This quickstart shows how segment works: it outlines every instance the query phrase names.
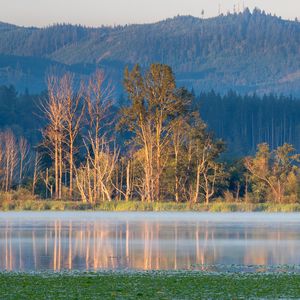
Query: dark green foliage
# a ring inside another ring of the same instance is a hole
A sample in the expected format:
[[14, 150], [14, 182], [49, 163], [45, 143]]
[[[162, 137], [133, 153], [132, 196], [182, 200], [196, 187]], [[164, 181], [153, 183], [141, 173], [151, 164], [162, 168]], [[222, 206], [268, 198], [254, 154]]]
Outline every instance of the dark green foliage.
[[22, 136], [26, 138], [33, 145], [37, 144], [41, 138], [40, 131], [44, 123], [43, 119], [40, 115], [38, 107], [39, 103], [45, 99], [46, 95], [42, 94], [38, 95], [34, 95], [30, 94], [26, 91], [22, 94], [17, 93], [17, 92], [13, 86], [0, 86], [0, 131], [8, 128], [12, 129], [14, 133], [18, 136]]
[[[222, 94], [232, 88], [240, 93], [255, 92], [261, 94], [273, 92], [278, 93], [300, 95], [299, 83], [300, 55], [299, 49], [300, 41], [300, 23], [295, 21], [286, 21], [257, 10], [251, 12], [245, 9], [244, 13], [234, 14], [208, 19], [200, 19], [189, 16], [179, 17], [152, 24], [94, 28], [86, 28], [81, 26], [57, 25], [41, 29], [35, 28], [27, 28], [4, 24], [0, 24], [0, 54], [22, 56], [29, 60], [33, 58], [46, 58], [65, 65], [70, 65], [74, 72], [81, 74], [89, 71], [93, 66], [98, 65], [106, 69], [109, 76], [117, 81], [117, 91], [121, 90], [121, 75], [125, 65], [132, 65], [138, 63], [144, 68], [155, 62], [167, 64], [173, 68], [179, 84], [189, 88], [193, 87], [197, 93], [214, 89]], [[22, 66], [18, 70], [31, 76], [26, 68]], [[29, 70], [36, 68], [36, 64], [31, 60]], [[3, 78], [0, 82], [8, 82], [4, 69]], [[14, 70], [18, 69], [14, 64], [5, 66]]]
[[66, 294], [68, 299], [189, 299], [291, 299], [298, 298], [300, 293], [300, 274], [239, 274], [188, 272], [168, 272], [116, 273], [106, 272], [108, 273], [62, 274], [49, 274], [45, 273], [37, 274], [24, 274], [4, 273], [0, 274], [0, 299], [66, 299]]
[[223, 96], [212, 91], [208, 93], [202, 93], [196, 100], [196, 104], [200, 106], [201, 115], [204, 120], [217, 137], [224, 139], [228, 146], [227, 158], [234, 158], [254, 153], [258, 144], [266, 142], [270, 145], [271, 149], [274, 149], [286, 142], [286, 143], [293, 144], [298, 152], [300, 149], [300, 113], [300, 102], [292, 97], [288, 97], [271, 95], [261, 97], [257, 95], [242, 96], [232, 91]]

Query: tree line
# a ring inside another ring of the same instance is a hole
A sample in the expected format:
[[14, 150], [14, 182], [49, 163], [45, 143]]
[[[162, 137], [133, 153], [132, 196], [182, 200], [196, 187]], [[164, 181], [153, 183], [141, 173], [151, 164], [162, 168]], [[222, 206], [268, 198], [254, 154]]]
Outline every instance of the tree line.
[[42, 119], [41, 142], [30, 149], [27, 139], [13, 133], [12, 129], [3, 130], [0, 136], [0, 181], [2, 191], [6, 192], [23, 187], [41, 198], [63, 200], [74, 200], [92, 204], [108, 201], [127, 201], [134, 200], [147, 202], [166, 201], [199, 203], [203, 202], [207, 204], [218, 199], [229, 201], [290, 203], [298, 202], [299, 184], [299, 157], [292, 145], [283, 143], [273, 149], [266, 143], [259, 144], [255, 155], [245, 157], [230, 163], [224, 160], [226, 145], [221, 139], [216, 138], [201, 117], [193, 94], [184, 88], [178, 88], [171, 67], [153, 63], [145, 73], [137, 64], [132, 70], [126, 69], [124, 76], [124, 88], [129, 98], [124, 106], [119, 109], [114, 105], [112, 84], [107, 81], [103, 72], [98, 71], [78, 86], [71, 74], [48, 77], [48, 92], [37, 105]]

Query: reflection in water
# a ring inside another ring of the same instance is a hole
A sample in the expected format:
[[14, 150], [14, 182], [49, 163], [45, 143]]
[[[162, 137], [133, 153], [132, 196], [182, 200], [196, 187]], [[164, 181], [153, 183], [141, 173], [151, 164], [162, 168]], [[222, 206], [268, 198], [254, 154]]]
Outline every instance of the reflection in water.
[[146, 214], [137, 218], [137, 214], [93, 214], [91, 219], [86, 214], [82, 220], [75, 214], [68, 214], [58, 215], [53, 213], [44, 218], [45, 215], [33, 214], [31, 218], [19, 216], [6, 218], [4, 213], [0, 217], [0, 270], [41, 270], [50, 269], [55, 271], [72, 269], [80, 270], [123, 269], [156, 270], [167, 269], [171, 270], [182, 269], [188, 269], [193, 265], [197, 265], [199, 270], [204, 265], [228, 264], [249, 265], [300, 264], [300, 220], [291, 224], [280, 223], [238, 222], [232, 222], [228, 219], [222, 223], [207, 219], [203, 220], [203, 215], [187, 214], [178, 221], [176, 217], [170, 218], [170, 214], [161, 214], [157, 218]]

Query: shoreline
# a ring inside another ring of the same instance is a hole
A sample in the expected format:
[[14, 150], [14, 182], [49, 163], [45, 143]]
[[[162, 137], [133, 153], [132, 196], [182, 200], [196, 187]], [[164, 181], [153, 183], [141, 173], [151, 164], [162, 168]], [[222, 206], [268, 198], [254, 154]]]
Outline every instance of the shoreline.
[[17, 201], [4, 202], [0, 203], [0, 212], [15, 211], [15, 212], [30, 211], [66, 211], [107, 212], [201, 212], [218, 213], [243, 212], [248, 213], [253, 212], [276, 213], [293, 213], [300, 212], [300, 204], [285, 204], [263, 203], [259, 204], [247, 203], [237, 203], [213, 202], [207, 205], [202, 203], [193, 204], [189, 203], [159, 202], [148, 203], [144, 202], [132, 201], [127, 202], [121, 201], [104, 202], [97, 204], [91, 204], [73, 201], [60, 201], [38, 200], [32, 200], [28, 201], [16, 200]]

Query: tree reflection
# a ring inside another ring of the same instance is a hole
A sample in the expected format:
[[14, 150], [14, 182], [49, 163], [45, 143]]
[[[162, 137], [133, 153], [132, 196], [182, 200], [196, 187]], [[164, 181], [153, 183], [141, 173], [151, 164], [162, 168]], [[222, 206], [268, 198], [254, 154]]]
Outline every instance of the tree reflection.
[[254, 265], [285, 264], [298, 264], [300, 256], [297, 250], [300, 244], [297, 232], [292, 230], [287, 231], [279, 227], [275, 228], [241, 227], [237, 228], [214, 226], [208, 223], [157, 222], [149, 220], [135, 222], [125, 221], [114, 222], [96, 221], [87, 222], [73, 221], [63, 221], [58, 219], [44, 224], [44, 226], [37, 225], [25, 226], [21, 223], [15, 224], [7, 222], [1, 227], [0, 236], [0, 269], [9, 271], [16, 270], [41, 270], [50, 269], [54, 271], [67, 270], [133, 269], [142, 270], [157, 270], [166, 269], [171, 270], [195, 268], [201, 270], [207, 269], [206, 265], [227, 264]]

